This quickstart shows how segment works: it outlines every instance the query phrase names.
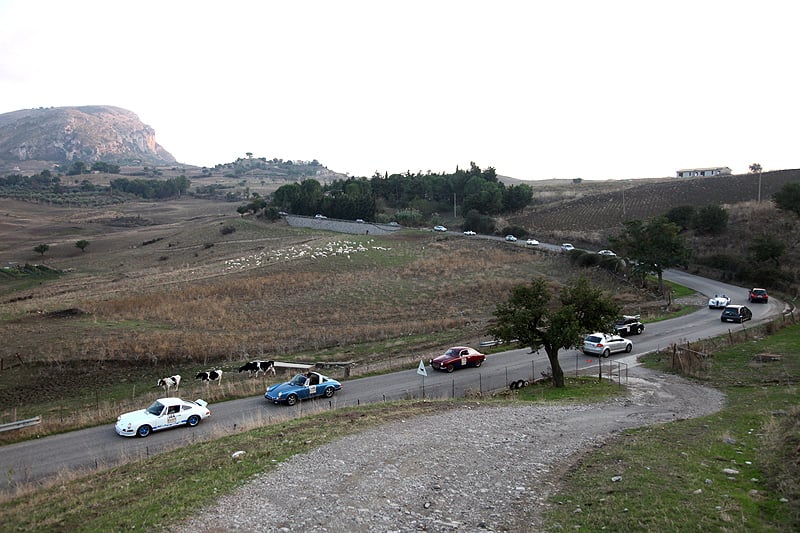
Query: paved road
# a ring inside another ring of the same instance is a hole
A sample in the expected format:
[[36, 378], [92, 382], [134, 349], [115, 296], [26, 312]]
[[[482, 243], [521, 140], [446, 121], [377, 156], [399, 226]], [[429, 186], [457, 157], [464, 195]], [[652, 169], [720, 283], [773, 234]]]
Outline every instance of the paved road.
[[[301, 403], [292, 408], [270, 404], [261, 396], [219, 403], [211, 405], [212, 416], [193, 429], [181, 428], [155, 433], [145, 439], [118, 437], [109, 425], [3, 446], [0, 450], [0, 490], [7, 490], [15, 484], [51, 478], [60, 472], [106, 465], [114, 465], [152, 455], [200, 441], [208, 437], [242, 430], [255, 424], [271, 423], [303, 415], [315, 410], [415, 397], [442, 397], [463, 396], [466, 391], [487, 391], [503, 388], [512, 380], [534, 378], [549, 367], [545, 353], [532, 354], [526, 349], [517, 349], [491, 355], [480, 369], [470, 369], [449, 374], [436, 372], [427, 367], [427, 376], [418, 375], [416, 368], [390, 374], [346, 381], [343, 389], [330, 400], [317, 400]], [[631, 354], [612, 356], [612, 360], [635, 366], [637, 356], [672, 344], [717, 336], [742, 325], [720, 322], [720, 310], [701, 309], [691, 315], [649, 324], [643, 335], [631, 337], [635, 346]], [[746, 303], [747, 289], [729, 285], [677, 271], [667, 271], [664, 278], [692, 288], [705, 295], [726, 294], [732, 298], [732, 303]], [[596, 367], [598, 360], [573, 350], [561, 352], [560, 361], [566, 373], [577, 372], [588, 367]], [[769, 304], [751, 304], [755, 323], [779, 314], [784, 306], [779, 301], [771, 299]]]

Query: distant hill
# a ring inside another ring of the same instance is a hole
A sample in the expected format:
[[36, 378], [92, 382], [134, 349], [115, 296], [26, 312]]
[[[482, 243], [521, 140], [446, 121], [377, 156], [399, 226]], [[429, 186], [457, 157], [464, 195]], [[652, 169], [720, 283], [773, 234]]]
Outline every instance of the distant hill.
[[139, 119], [133, 112], [113, 106], [84, 106], [29, 109], [0, 114], [0, 170], [9, 171], [16, 167], [30, 168], [32, 162], [39, 162], [42, 168], [52, 168], [53, 164], [66, 165], [80, 160], [88, 165], [100, 161], [122, 165], [167, 165], [176, 163], [175, 158], [156, 142], [155, 131]]
[[[668, 178], [595, 182], [586, 181], [553, 187], [548, 191], [535, 188], [533, 203], [521, 213], [509, 218], [512, 223], [528, 228], [534, 234], [547, 234], [555, 231], [605, 235], [618, 232], [626, 220], [644, 220], [665, 214], [673, 207], [688, 205], [699, 207], [710, 204], [729, 205], [758, 200], [759, 178], [757, 174], [688, 178]], [[800, 181], [800, 169], [763, 172], [761, 179], [761, 199], [767, 201], [787, 183]]]

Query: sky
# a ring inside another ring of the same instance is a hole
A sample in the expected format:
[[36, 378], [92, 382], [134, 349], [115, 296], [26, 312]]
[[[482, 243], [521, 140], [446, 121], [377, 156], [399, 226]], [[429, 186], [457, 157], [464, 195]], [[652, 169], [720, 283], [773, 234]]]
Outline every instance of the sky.
[[333, 171], [368, 177], [378, 173], [450, 172], [474, 164], [517, 179], [630, 179], [675, 176], [677, 169], [726, 166], [738, 175], [757, 162], [765, 171], [800, 168], [800, 72], [798, 68], [800, 1], [674, 0], [667, 2], [598, 0], [455, 0], [265, 0], [256, 2], [235, 0], [0, 0], [0, 113], [39, 107], [110, 105], [130, 110], [156, 131], [156, 141], [182, 163], [209, 167], [251, 154], [255, 157], [318, 161]]

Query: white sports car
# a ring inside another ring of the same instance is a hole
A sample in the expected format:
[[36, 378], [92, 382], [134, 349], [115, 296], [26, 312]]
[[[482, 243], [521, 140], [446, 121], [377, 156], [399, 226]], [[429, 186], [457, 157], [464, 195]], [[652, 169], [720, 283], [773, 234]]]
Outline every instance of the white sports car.
[[714, 297], [709, 299], [708, 304], [708, 309], [723, 309], [729, 305], [730, 305], [731, 299], [725, 295], [715, 295]]
[[179, 398], [171, 397], [157, 399], [146, 409], [126, 413], [119, 416], [115, 425], [116, 433], [123, 436], [133, 436], [146, 437], [153, 431], [184, 425], [194, 427], [203, 419], [211, 415], [207, 407], [208, 403], [200, 399], [193, 401], [183, 400]]

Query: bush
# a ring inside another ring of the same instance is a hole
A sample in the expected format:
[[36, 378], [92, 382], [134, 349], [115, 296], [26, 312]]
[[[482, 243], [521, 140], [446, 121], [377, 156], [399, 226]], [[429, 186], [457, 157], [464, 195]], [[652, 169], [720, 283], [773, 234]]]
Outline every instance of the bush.
[[226, 235], [234, 233], [236, 230], [235, 226], [229, 225], [224, 225], [220, 230], [221, 235]]
[[503, 228], [501, 232], [502, 235], [513, 235], [518, 238], [522, 238], [522, 239], [526, 238], [529, 234], [528, 230], [520, 226], [515, 225], [511, 225]]

